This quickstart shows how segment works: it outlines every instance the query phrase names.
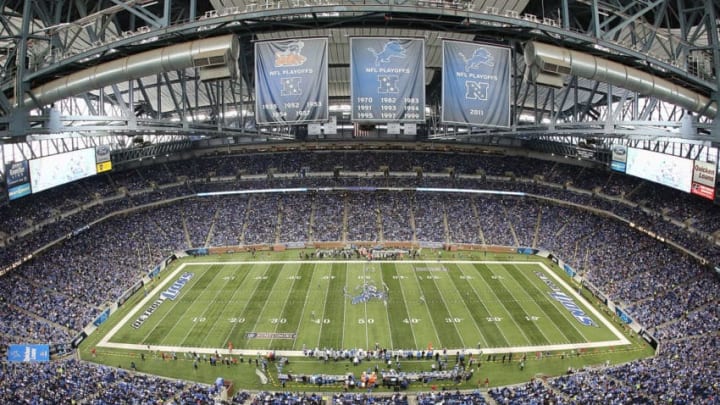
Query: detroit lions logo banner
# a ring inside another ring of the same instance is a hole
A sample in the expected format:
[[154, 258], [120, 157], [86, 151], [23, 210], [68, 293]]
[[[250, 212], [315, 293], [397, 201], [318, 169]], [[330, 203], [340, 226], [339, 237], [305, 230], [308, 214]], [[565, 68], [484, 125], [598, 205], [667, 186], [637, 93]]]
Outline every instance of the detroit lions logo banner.
[[474, 126], [510, 127], [510, 61], [510, 49], [506, 48], [473, 43], [445, 40], [443, 44], [442, 109], [442, 123], [467, 124]]
[[255, 43], [256, 120], [258, 124], [299, 124], [317, 121], [328, 121], [328, 38], [308, 38], [261, 42]]
[[352, 111], [352, 121], [389, 122], [425, 122], [425, 60], [423, 39], [373, 37], [352, 37], [350, 41], [350, 55]]

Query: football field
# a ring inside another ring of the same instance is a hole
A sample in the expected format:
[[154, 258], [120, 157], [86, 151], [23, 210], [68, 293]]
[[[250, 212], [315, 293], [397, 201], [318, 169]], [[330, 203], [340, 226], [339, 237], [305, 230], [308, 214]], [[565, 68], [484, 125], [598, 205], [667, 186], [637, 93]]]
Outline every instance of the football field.
[[565, 280], [540, 261], [284, 261], [214, 262], [207, 256], [204, 261], [187, 261], [172, 269], [159, 280], [149, 285], [146, 296], [136, 305], [103, 337], [98, 346], [127, 349], [154, 349], [171, 351], [226, 352], [230, 346], [236, 351], [301, 351], [305, 349], [372, 349], [377, 346], [392, 349], [425, 350], [435, 348], [482, 350], [486, 353], [521, 352], [615, 346], [629, 344], [625, 336], [571, 288]]

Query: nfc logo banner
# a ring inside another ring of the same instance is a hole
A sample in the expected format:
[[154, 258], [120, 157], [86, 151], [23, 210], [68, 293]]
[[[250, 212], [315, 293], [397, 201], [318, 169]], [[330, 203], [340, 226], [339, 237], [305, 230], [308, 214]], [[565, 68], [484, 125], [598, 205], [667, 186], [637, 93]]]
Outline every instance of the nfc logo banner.
[[509, 48], [476, 43], [445, 40], [442, 44], [443, 49], [442, 86], [442, 112], [441, 119], [443, 123], [479, 126], [510, 127], [510, 123], [511, 55]]

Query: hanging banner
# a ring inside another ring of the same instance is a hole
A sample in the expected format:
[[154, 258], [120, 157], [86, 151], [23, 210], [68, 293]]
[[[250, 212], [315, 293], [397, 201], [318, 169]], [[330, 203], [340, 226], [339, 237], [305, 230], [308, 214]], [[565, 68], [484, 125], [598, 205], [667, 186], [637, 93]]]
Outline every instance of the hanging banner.
[[442, 44], [443, 48], [442, 89], [442, 110], [441, 119], [443, 123], [479, 126], [510, 127], [511, 56], [509, 48], [466, 42], [444, 40]]
[[352, 37], [350, 41], [350, 54], [352, 113], [350, 118], [354, 121], [377, 122], [425, 122], [425, 68], [424, 39], [373, 37]]
[[627, 146], [618, 144], [611, 146], [612, 155], [611, 160], [611, 169], [617, 171], [622, 172], [626, 172], [627, 158]]
[[712, 162], [706, 162], [695, 160], [693, 168], [693, 175], [690, 193], [712, 200], [715, 198], [715, 186], [717, 167], [716, 163]]
[[8, 362], [48, 362], [50, 359], [50, 349], [48, 344], [9, 344], [7, 351], [7, 358]]
[[9, 200], [14, 200], [31, 194], [30, 178], [30, 174], [28, 161], [21, 161], [19, 162], [13, 162], [5, 165], [5, 171], [8, 196]]
[[258, 125], [269, 124], [300, 124], [328, 120], [328, 38], [307, 38], [260, 42], [255, 43], [256, 120]]

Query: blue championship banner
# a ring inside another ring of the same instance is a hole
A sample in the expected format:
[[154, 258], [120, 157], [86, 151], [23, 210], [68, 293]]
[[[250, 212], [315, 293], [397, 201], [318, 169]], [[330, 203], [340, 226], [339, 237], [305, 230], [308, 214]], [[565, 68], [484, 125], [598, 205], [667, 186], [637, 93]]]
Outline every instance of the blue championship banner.
[[474, 43], [445, 40], [443, 44], [442, 91], [442, 114], [441, 119], [443, 123], [483, 126], [510, 127], [511, 56], [509, 48]]
[[351, 96], [352, 113], [350, 118], [354, 121], [375, 122], [425, 122], [425, 64], [424, 39], [371, 37], [351, 37], [350, 42]]
[[255, 43], [256, 120], [259, 125], [268, 124], [298, 124], [328, 120], [328, 38], [307, 38], [260, 42]]
[[45, 344], [12, 344], [8, 346], [7, 359], [10, 362], [48, 362], [50, 359], [50, 352], [49, 345]]

